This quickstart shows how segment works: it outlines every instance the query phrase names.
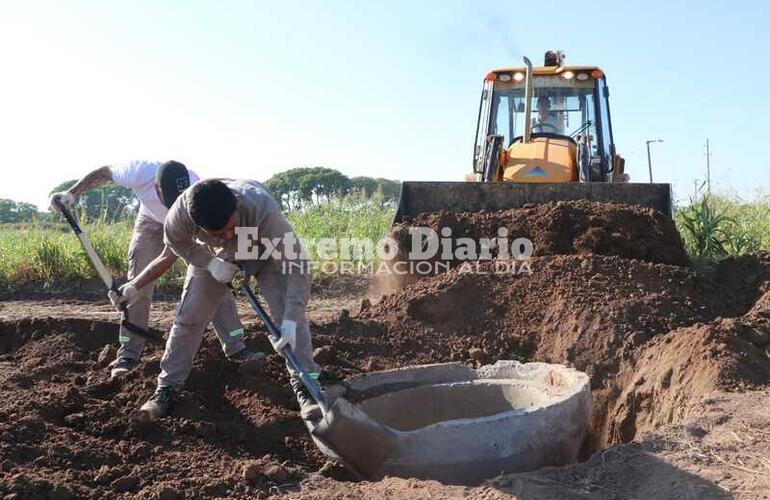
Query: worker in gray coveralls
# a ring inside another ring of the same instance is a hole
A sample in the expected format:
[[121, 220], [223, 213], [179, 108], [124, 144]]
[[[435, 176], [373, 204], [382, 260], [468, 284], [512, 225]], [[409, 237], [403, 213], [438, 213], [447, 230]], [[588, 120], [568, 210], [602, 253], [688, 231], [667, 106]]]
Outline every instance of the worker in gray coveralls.
[[[220, 304], [232, 299], [232, 292], [228, 285], [239, 271], [255, 277], [266, 299], [272, 316], [280, 326], [281, 338], [273, 344], [277, 352], [289, 344], [306, 371], [317, 379], [321, 368], [315, 363], [306, 311], [310, 288], [309, 264], [290, 225], [281, 212], [278, 204], [265, 186], [254, 180], [212, 180], [198, 182], [185, 191], [171, 207], [164, 223], [164, 240], [167, 247], [186, 262], [191, 270], [163, 356], [157, 391], [140, 409], [154, 418], [162, 417], [170, 410], [189, 374], [200, 345], [205, 326], [212, 320]], [[259, 240], [270, 239], [272, 248], [267, 257], [256, 259], [238, 253], [237, 227], [257, 229]], [[295, 373], [291, 372], [291, 381], [304, 419], [313, 420], [320, 417], [320, 410]]]

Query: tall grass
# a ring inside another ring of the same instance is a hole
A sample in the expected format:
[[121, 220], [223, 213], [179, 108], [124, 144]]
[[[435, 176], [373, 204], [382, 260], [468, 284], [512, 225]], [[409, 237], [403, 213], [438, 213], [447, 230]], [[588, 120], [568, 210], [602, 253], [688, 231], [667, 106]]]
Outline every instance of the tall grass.
[[[343, 238], [369, 240], [375, 245], [389, 230], [396, 208], [394, 204], [385, 204], [377, 198], [370, 198], [354, 195], [305, 208], [288, 214], [287, 218], [299, 237], [306, 240], [315, 240], [323, 238]], [[315, 261], [321, 260], [312, 245], [309, 249], [311, 259]], [[372, 259], [361, 259], [368, 265]]]
[[760, 198], [751, 202], [746, 202], [736, 197], [713, 195], [691, 200], [689, 205], [678, 209], [675, 216], [676, 221], [688, 252], [696, 259], [714, 260], [728, 255], [737, 255], [761, 250], [770, 251], [770, 198]]
[[[66, 224], [40, 223], [0, 225], [0, 293], [7, 294], [27, 285], [34, 285], [43, 288], [63, 288], [78, 280], [98, 277], [82, 249], [77, 238]], [[316, 239], [331, 237], [348, 238], [368, 238], [376, 242], [388, 231], [395, 208], [378, 200], [353, 196], [335, 200], [288, 214], [288, 219], [301, 239], [309, 238]], [[128, 222], [109, 223], [104, 219], [93, 221], [81, 221], [83, 229], [88, 236], [98, 254], [115, 277], [125, 277], [127, 270], [127, 253], [132, 233], [132, 224]], [[182, 262], [177, 262], [172, 270], [160, 279], [157, 285], [161, 288], [179, 288], [183, 280], [185, 271]], [[318, 257], [311, 253], [312, 258]]]
[[[30, 283], [42, 287], [62, 288], [82, 278], [97, 278], [96, 274], [71, 230], [64, 224], [42, 223], [0, 225], [0, 292], [7, 294]], [[714, 260], [725, 256], [761, 250], [770, 251], [770, 198], [761, 198], [749, 203], [733, 197], [711, 196], [696, 200], [676, 211], [675, 219], [688, 251], [696, 259]], [[375, 243], [388, 232], [396, 206], [378, 200], [355, 196], [350, 196], [289, 213], [287, 217], [301, 239], [341, 238], [366, 239]], [[98, 253], [115, 277], [124, 277], [127, 271], [127, 251], [132, 233], [131, 222], [108, 223], [104, 220], [85, 221], [82, 225]], [[183, 280], [184, 267], [180, 262], [158, 282], [158, 286], [177, 288]], [[318, 255], [311, 250], [311, 258], [319, 260]]]

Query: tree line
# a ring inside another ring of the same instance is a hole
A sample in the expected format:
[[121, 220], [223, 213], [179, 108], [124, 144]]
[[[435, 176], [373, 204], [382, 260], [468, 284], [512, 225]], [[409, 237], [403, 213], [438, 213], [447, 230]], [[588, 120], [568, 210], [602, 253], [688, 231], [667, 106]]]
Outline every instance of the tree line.
[[351, 178], [336, 170], [324, 167], [314, 167], [306, 168], [302, 167], [288, 170], [277, 174], [266, 181], [266, 185], [286, 210], [299, 210], [307, 206], [327, 202], [332, 199], [354, 194], [370, 199], [375, 198], [384, 204], [396, 201], [400, 193], [400, 182], [390, 179], [361, 176]]
[[[274, 175], [265, 183], [285, 210], [300, 210], [305, 207], [353, 194], [385, 204], [396, 202], [400, 192], [400, 182], [390, 179], [361, 176], [349, 177], [334, 169], [323, 167], [302, 167], [291, 169]], [[93, 220], [100, 220], [114, 222], [132, 218], [138, 208], [138, 203], [131, 190], [113, 183], [108, 183], [80, 197], [77, 208], [80, 216]], [[48, 212], [39, 212], [36, 206], [30, 203], [18, 202], [8, 199], [0, 199], [0, 223], [17, 223], [58, 220], [57, 216]], [[72, 179], [61, 183], [52, 189], [51, 193], [65, 190], [75, 184], [76, 180]]]

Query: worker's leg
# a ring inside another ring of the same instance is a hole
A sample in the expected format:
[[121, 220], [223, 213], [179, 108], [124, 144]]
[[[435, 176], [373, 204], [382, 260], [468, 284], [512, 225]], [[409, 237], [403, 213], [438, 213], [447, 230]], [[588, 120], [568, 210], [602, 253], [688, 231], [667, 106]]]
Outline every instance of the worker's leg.
[[[272, 319], [279, 327], [283, 318], [286, 289], [286, 281], [280, 270], [280, 264], [270, 261], [260, 270], [256, 277], [260, 288], [267, 301]], [[303, 368], [317, 378], [322, 368], [313, 360], [313, 350], [309, 325], [305, 312], [302, 311], [301, 317], [297, 319], [296, 346], [294, 353]]]
[[200, 345], [205, 328], [212, 320], [220, 306], [227, 296], [231, 294], [230, 290], [224, 285], [215, 280], [205, 269], [189, 266], [182, 296], [160, 365], [161, 371], [158, 380], [158, 387], [181, 387], [187, 379]]
[[235, 301], [232, 292], [228, 291], [218, 308], [212, 320], [212, 322], [215, 332], [221, 343], [224, 352], [226, 356], [230, 356], [241, 351], [246, 347], [243, 341], [244, 329], [238, 315]]
[[[134, 230], [128, 253], [128, 279], [130, 280], [137, 276], [154, 259], [162, 252], [164, 246], [163, 239], [163, 225], [143, 215], [139, 215], [134, 226]], [[146, 330], [149, 320], [150, 308], [154, 286], [150, 284], [138, 291], [133, 302], [128, 307], [128, 318], [134, 324]], [[126, 358], [138, 361], [145, 343], [144, 339], [131, 333], [121, 326], [119, 332], [119, 339], [120, 345], [117, 355], [117, 359]]]

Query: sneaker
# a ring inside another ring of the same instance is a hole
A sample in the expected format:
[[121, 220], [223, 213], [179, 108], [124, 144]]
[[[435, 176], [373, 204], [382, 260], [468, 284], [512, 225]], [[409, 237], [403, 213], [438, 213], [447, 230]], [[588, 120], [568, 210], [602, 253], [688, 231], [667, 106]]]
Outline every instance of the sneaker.
[[298, 377], [291, 377], [290, 384], [296, 396], [300, 409], [300, 414], [302, 419], [308, 421], [315, 421], [319, 420], [323, 417], [321, 409], [310, 393]]
[[145, 403], [141, 406], [140, 411], [146, 413], [152, 419], [156, 419], [164, 417], [171, 409], [176, 401], [178, 400], [181, 390], [171, 386], [165, 387], [158, 387], [152, 397]]
[[135, 368], [138, 365], [139, 361], [131, 358], [122, 357], [124, 358], [118, 358], [109, 365], [111, 368], [111, 379], [119, 378], [123, 376]]
[[260, 363], [265, 362], [266, 356], [263, 352], [255, 351], [251, 351], [247, 348], [244, 348], [236, 353], [227, 357], [231, 361], [241, 364], [252, 363]]

